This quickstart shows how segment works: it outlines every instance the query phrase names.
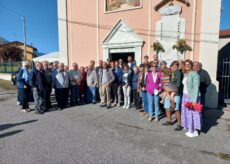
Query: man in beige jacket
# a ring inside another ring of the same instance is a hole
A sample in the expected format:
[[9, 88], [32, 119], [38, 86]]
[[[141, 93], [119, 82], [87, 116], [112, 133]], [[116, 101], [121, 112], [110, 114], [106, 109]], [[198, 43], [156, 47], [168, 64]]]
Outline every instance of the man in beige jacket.
[[115, 77], [112, 71], [112, 69], [108, 68], [108, 66], [107, 62], [103, 62], [103, 69], [100, 69], [98, 73], [98, 79], [99, 89], [101, 90], [100, 92], [101, 96], [100, 94], [101, 100], [101, 107], [105, 107], [106, 105], [107, 109], [111, 108], [111, 87], [112, 83], [115, 79]]

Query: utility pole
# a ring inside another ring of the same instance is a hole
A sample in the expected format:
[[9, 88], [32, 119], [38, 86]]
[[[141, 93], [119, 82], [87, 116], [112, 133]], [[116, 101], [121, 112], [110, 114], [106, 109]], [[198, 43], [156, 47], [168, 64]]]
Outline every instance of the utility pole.
[[27, 60], [27, 53], [26, 40], [26, 29], [25, 16], [22, 16], [23, 26], [24, 40], [24, 60]]

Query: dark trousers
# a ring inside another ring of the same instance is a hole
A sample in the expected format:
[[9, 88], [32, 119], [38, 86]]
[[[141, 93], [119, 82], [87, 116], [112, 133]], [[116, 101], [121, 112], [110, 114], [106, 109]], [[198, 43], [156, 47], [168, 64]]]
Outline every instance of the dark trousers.
[[70, 104], [71, 106], [78, 105], [79, 105], [79, 99], [80, 89], [79, 85], [71, 85], [70, 88], [71, 93], [70, 98]]
[[44, 105], [47, 111], [49, 108], [51, 108], [51, 100], [50, 96], [52, 91], [52, 87], [53, 86], [49, 85], [46, 90], [45, 94]]
[[45, 110], [44, 102], [46, 94], [46, 90], [45, 89], [41, 91], [40, 91], [36, 89], [33, 90], [33, 94], [35, 105], [35, 112], [44, 112]]
[[30, 94], [31, 90], [30, 88], [18, 88], [18, 90], [19, 94], [18, 92], [19, 97], [20, 105], [22, 105], [22, 109], [28, 109], [29, 107]]
[[56, 88], [55, 91], [56, 95], [56, 99], [58, 107], [61, 108], [65, 108], [68, 103], [69, 93], [69, 88]]
[[141, 107], [141, 101], [139, 93], [138, 94], [137, 89], [132, 89], [132, 92], [134, 104], [136, 109], [140, 109]]

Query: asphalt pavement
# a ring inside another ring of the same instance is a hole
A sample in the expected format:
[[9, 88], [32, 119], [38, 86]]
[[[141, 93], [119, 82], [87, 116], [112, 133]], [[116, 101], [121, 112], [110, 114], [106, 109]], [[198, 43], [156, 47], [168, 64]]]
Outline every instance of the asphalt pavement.
[[16, 96], [15, 92], [4, 91], [0, 90], [0, 164], [98, 164], [165, 164], [176, 164], [180, 163], [187, 164], [215, 164], [230, 163], [230, 108], [222, 110], [210, 109], [206, 112], [205, 126], [199, 137], [191, 139], [185, 136], [185, 131], [175, 132], [174, 129], [176, 125], [165, 127], [162, 124], [166, 118], [161, 119], [159, 123], [154, 122], [150, 123], [136, 111], [132, 109], [125, 110], [120, 108], [114, 108], [108, 109], [99, 107], [99, 104], [93, 105], [92, 104], [64, 109], [63, 111], [58, 111], [52, 110], [42, 115], [37, 115], [33, 112], [27, 113], [22, 113], [16, 103]]

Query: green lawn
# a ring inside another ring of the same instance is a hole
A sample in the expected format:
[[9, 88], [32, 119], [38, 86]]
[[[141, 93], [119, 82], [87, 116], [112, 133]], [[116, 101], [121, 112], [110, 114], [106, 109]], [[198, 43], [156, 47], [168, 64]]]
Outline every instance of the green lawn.
[[11, 84], [11, 81], [7, 81], [7, 80], [0, 79], [0, 88], [4, 89], [5, 90], [14, 90], [17, 88], [15, 86]]

